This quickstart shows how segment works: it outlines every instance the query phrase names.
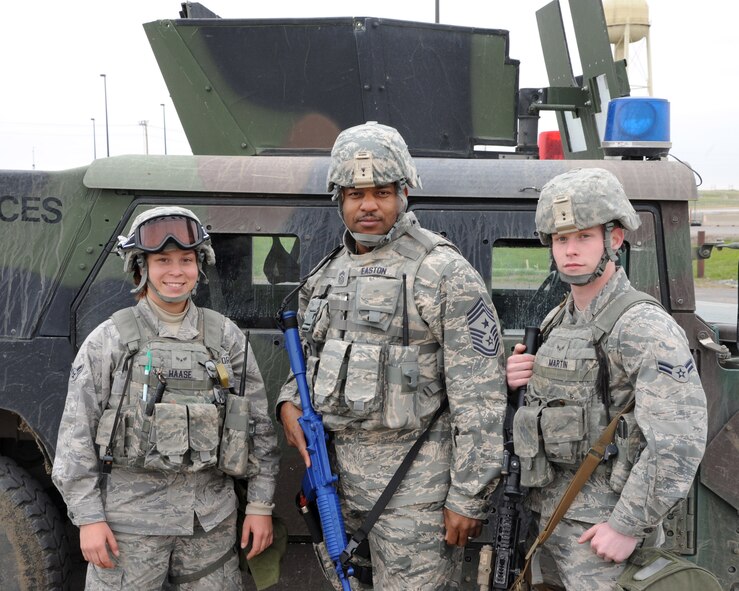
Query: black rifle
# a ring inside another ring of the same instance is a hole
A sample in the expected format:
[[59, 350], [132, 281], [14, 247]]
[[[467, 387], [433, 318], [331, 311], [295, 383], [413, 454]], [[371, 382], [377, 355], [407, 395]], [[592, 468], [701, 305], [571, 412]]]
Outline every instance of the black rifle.
[[[523, 405], [527, 386], [521, 386], [515, 393], [515, 400], [510, 400], [504, 424], [504, 455], [501, 473], [503, 477], [501, 497], [497, 512], [497, 525], [494, 538], [494, 563], [492, 569], [492, 589], [509, 589], [526, 561], [524, 548], [526, 532], [522, 525], [526, 521], [522, 504], [525, 492], [520, 485], [520, 461], [513, 448], [513, 417], [517, 409]], [[526, 353], [535, 354], [538, 348], [540, 333], [538, 327], [526, 327], [524, 338]]]

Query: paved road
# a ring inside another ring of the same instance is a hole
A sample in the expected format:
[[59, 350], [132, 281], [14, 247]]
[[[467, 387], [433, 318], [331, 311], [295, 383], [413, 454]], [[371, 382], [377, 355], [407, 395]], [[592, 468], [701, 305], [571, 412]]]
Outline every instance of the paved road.
[[698, 315], [708, 322], [715, 322], [729, 324], [735, 324], [737, 321], [737, 303], [739, 299], [739, 294], [736, 286], [727, 286], [725, 287], [699, 287], [695, 289], [696, 299], [696, 310]]

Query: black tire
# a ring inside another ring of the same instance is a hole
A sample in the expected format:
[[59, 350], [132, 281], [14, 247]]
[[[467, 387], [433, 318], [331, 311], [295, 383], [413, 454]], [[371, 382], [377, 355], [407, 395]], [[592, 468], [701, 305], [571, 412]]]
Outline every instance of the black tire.
[[64, 524], [56, 507], [36, 481], [10, 458], [0, 456], [0, 590], [5, 591], [65, 590], [69, 588], [71, 562]]

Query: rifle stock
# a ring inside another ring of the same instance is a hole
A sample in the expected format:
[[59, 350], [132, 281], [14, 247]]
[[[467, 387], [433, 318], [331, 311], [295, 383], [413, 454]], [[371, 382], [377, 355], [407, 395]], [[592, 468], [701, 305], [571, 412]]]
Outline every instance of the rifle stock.
[[307, 381], [305, 363], [299, 336], [296, 313], [292, 311], [284, 311], [281, 316], [286, 346], [292, 372], [296, 380], [302, 408], [302, 415], [298, 420], [304, 433], [311, 462], [311, 466], [307, 468], [302, 481], [303, 494], [308, 502], [315, 501], [318, 508], [324, 541], [329, 555], [334, 564], [336, 573], [344, 591], [352, 590], [347, 578], [351, 573], [351, 568], [345, 570], [340, 558], [347, 543], [345, 527], [335, 484], [338, 478], [331, 470], [326, 442], [327, 438], [321, 417], [312, 406], [310, 392]]

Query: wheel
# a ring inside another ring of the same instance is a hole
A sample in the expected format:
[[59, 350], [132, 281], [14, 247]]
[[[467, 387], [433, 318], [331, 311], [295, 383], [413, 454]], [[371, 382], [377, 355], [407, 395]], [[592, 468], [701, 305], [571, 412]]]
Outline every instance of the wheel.
[[8, 457], [0, 456], [0, 587], [3, 591], [66, 590], [69, 586], [71, 563], [64, 523], [56, 507], [40, 486], [27, 472]]

